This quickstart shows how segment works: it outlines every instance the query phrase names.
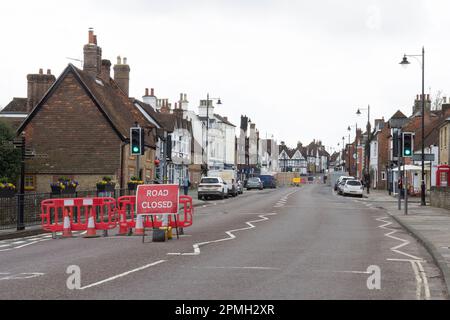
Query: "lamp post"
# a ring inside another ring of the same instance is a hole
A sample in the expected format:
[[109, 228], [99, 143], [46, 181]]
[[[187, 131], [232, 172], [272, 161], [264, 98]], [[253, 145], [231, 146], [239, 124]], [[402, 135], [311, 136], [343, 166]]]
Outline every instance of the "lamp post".
[[367, 135], [366, 154], [366, 158], [364, 162], [365, 170], [365, 178], [367, 186], [367, 192], [369, 195], [370, 181], [370, 172], [369, 168], [370, 164], [370, 145], [371, 139], [370, 112], [370, 105], [368, 105], [368, 108], [358, 108], [357, 112], [356, 113], [358, 116], [362, 114], [361, 110], [365, 111], [365, 109], [368, 113], [368, 121], [366, 127]]
[[[355, 126], [348, 126], [347, 130], [350, 132], [352, 127], [355, 127], [356, 132], [355, 137], [355, 143], [356, 155], [355, 162], [356, 178], [358, 178], [358, 133], [357, 129], [358, 130], [357, 124], [356, 122]], [[350, 162], [349, 165], [350, 167]], [[349, 173], [350, 175], [350, 172]]]
[[422, 102], [422, 111], [421, 128], [422, 132], [421, 137], [422, 139], [421, 144], [421, 205], [424, 206], [426, 205], [425, 196], [425, 174], [424, 165], [425, 161], [424, 146], [425, 135], [424, 133], [425, 127], [425, 123], [424, 119], [425, 115], [425, 103], [424, 84], [425, 74], [424, 76], [425, 60], [425, 51], [423, 46], [421, 55], [409, 55], [405, 54], [401, 62], [400, 63], [403, 67], [407, 67], [410, 63], [406, 57], [413, 57], [417, 59], [421, 56], [422, 70], [422, 97], [421, 95]]
[[345, 171], [345, 163], [344, 159], [345, 143], [345, 138], [343, 135], [342, 140], [342, 144], [343, 148], [341, 160], [342, 160], [342, 166], [343, 170], [341, 171]]
[[206, 176], [208, 176], [209, 164], [209, 152], [208, 147], [209, 139], [208, 135], [209, 125], [209, 101], [216, 100], [218, 100], [217, 104], [220, 105], [222, 104], [220, 98], [211, 98], [209, 97], [209, 93], [207, 93], [206, 107], [207, 109], [207, 115], [206, 134]]

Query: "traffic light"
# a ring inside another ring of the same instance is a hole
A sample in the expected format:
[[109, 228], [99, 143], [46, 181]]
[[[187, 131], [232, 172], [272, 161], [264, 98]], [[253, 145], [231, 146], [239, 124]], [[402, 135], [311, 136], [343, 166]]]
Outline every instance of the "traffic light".
[[130, 135], [131, 145], [130, 147], [131, 155], [143, 155], [144, 153], [144, 140], [143, 129], [140, 127], [133, 127], [131, 128], [130, 129]]
[[403, 145], [402, 153], [403, 157], [412, 157], [413, 155], [413, 133], [411, 133], [405, 132], [407, 133], [403, 133], [402, 139]]

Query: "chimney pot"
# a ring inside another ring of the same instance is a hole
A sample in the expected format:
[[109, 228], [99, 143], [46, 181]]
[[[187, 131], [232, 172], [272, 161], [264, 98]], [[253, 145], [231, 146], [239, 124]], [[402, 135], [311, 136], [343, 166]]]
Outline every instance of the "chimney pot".
[[147, 87], [145, 90], [145, 96], [148, 96], [149, 94], [149, 90]]
[[89, 28], [88, 37], [88, 43], [90, 44], [94, 44], [94, 33], [93, 28]]
[[47, 69], [47, 75], [51, 75], [51, 69]]
[[123, 59], [123, 64], [126, 65], [127, 63], [127, 59], [125, 56]]
[[120, 65], [121, 63], [121, 57], [119, 56], [117, 56], [117, 65]]
[[154, 88], [151, 88], [151, 96], [154, 96]]
[[43, 74], [43, 70], [41, 67], [39, 70], [39, 74], [42, 75]]

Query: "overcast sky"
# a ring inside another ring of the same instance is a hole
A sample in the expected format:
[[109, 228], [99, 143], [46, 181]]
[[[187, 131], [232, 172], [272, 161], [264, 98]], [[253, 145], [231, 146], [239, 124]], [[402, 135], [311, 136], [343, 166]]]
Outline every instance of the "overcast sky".
[[214, 110], [238, 126], [241, 113], [249, 116], [264, 137], [273, 135], [279, 141], [283, 140], [292, 145], [299, 141], [305, 144], [319, 138], [328, 146], [336, 148], [344, 135], [348, 141], [348, 124], [365, 126], [367, 114], [356, 117], [357, 108], [371, 106], [371, 119], [384, 117], [388, 120], [398, 108], [410, 116], [414, 98], [421, 90], [421, 67], [418, 61], [411, 59], [411, 65], [405, 70], [398, 64], [404, 54], [419, 54], [425, 45], [425, 91], [433, 95], [439, 90], [450, 95], [450, 38], [450, 0], [423, 0], [345, 0], [284, 1], [254, 0], [249, 1], [223, 0], [191, 1], [187, 0], [67, 1], [27, 1], [0, 1], [1, 47], [0, 58], [0, 109], [13, 98], [26, 96], [26, 74], [37, 72], [39, 68], [50, 69], [58, 77], [68, 63], [80, 64], [67, 58], [82, 59], [89, 27], [93, 27], [103, 51], [103, 58], [115, 62], [118, 55], [127, 57], [131, 68], [130, 96], [141, 98], [145, 88], [154, 88], [158, 98], [169, 98], [173, 104], [181, 92], [187, 93], [191, 108], [196, 108], [209, 91], [211, 97], [221, 97], [223, 104]]

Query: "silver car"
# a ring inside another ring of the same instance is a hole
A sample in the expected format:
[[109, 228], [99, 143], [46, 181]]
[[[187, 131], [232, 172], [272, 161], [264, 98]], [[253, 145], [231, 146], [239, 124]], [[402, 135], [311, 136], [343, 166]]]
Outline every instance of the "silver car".
[[246, 185], [247, 190], [254, 189], [264, 190], [263, 189], [263, 183], [259, 177], [251, 177], [253, 178], [249, 178], [247, 182], [247, 187]]

